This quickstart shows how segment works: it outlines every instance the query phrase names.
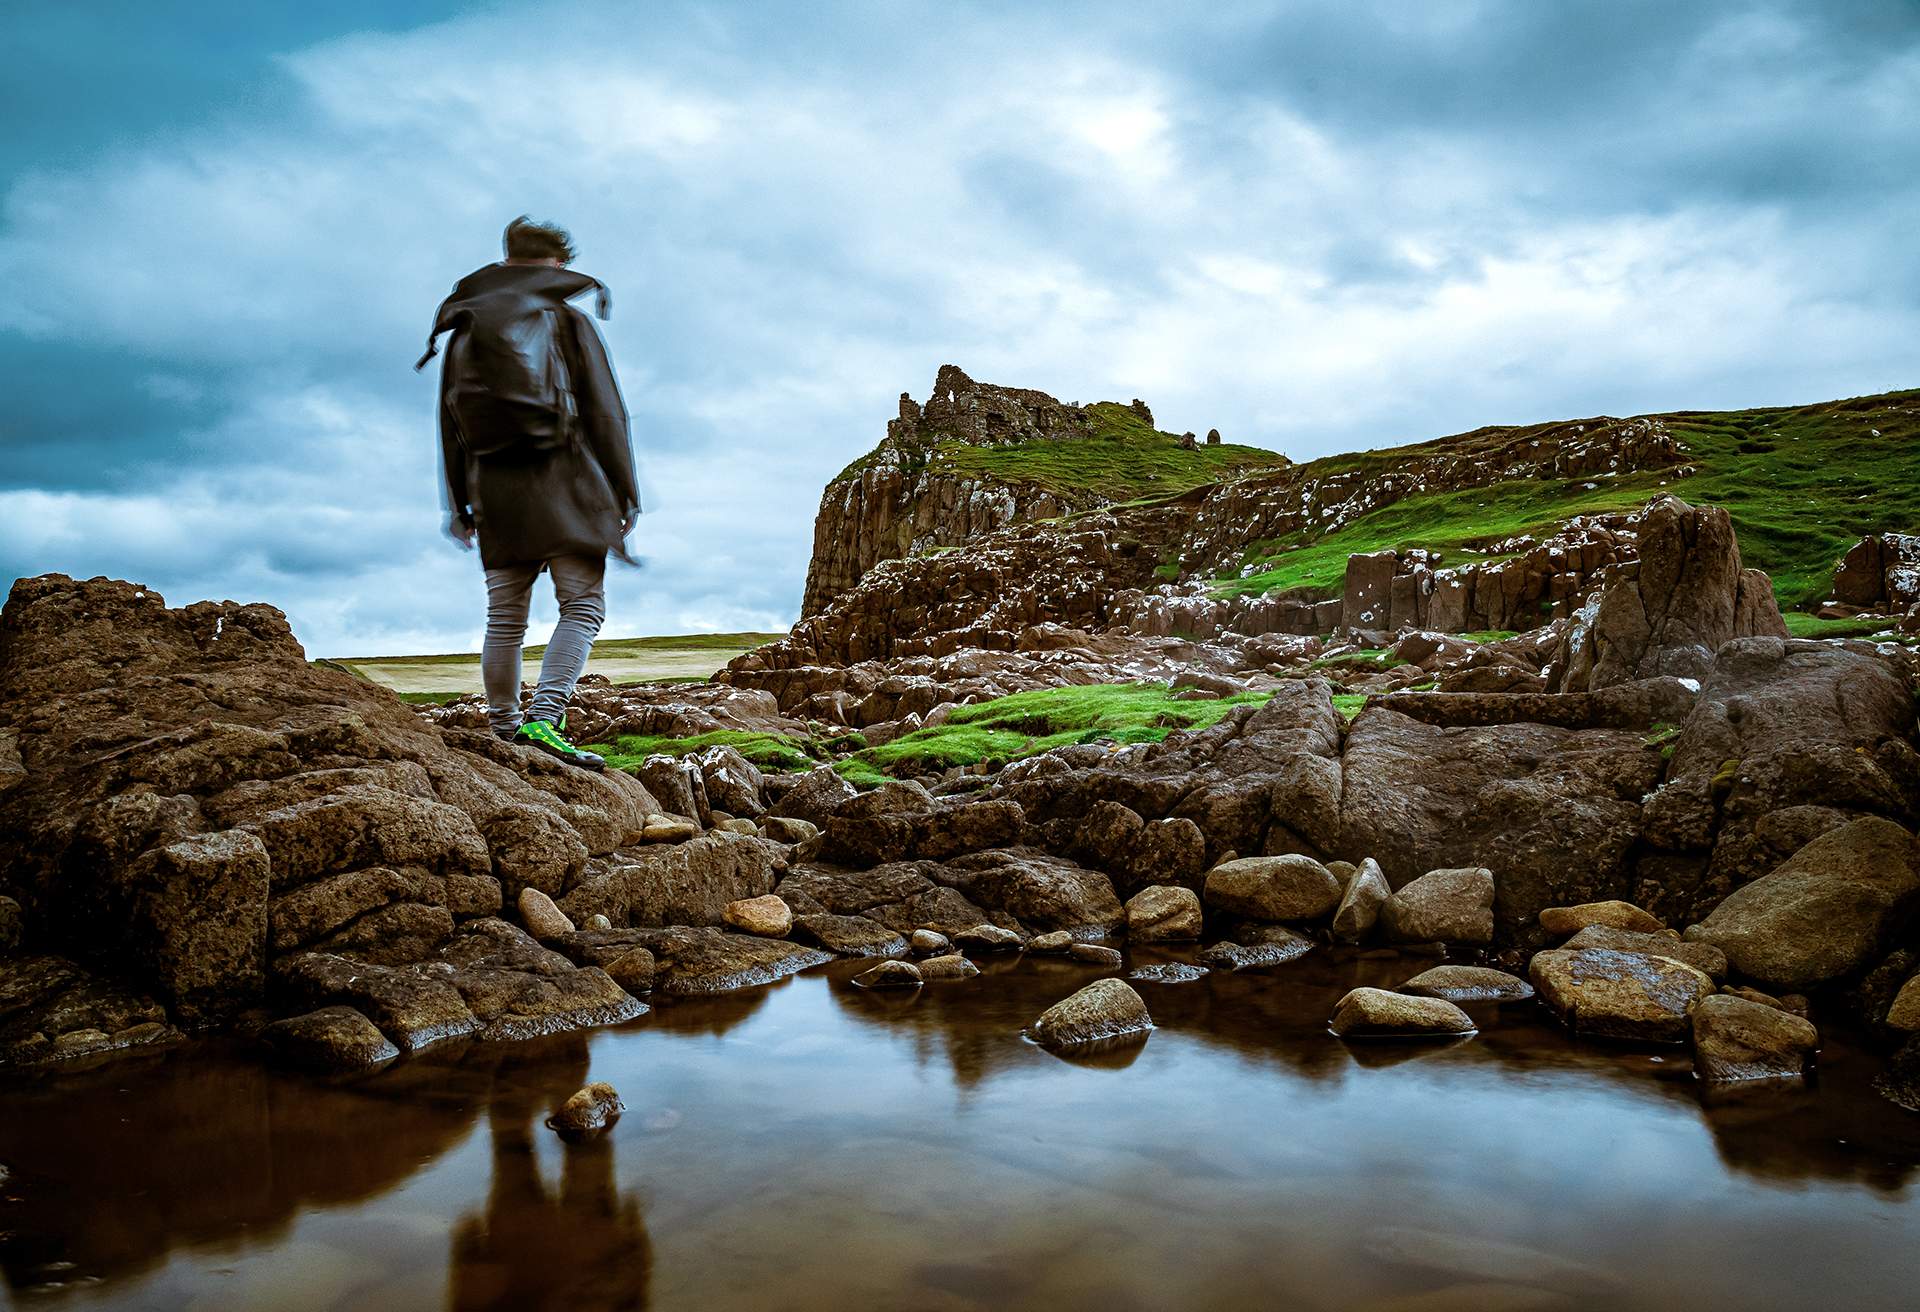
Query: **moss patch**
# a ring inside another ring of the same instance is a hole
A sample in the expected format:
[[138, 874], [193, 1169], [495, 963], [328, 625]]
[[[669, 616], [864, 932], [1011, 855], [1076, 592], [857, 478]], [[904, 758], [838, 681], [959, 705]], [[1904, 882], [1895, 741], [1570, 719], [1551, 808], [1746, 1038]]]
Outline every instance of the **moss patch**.
[[717, 745], [732, 746], [755, 765], [782, 771], [807, 770], [817, 763], [807, 743], [784, 735], [728, 730], [723, 730], [685, 738], [638, 735], [623, 735], [613, 742], [585, 745], [587, 749], [602, 755], [610, 767], [630, 770], [641, 764], [648, 756], [662, 754], [679, 757]]

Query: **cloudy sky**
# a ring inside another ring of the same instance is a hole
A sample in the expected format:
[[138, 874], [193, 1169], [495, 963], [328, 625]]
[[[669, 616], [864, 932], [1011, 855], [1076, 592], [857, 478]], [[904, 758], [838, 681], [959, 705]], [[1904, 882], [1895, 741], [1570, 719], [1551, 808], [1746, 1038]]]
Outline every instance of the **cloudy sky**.
[[456, 278], [497, 257], [501, 225], [523, 211], [570, 226], [586, 270], [614, 289], [607, 336], [630, 406], [651, 509], [636, 539], [647, 566], [611, 574], [609, 635], [786, 626], [796, 615], [820, 485], [879, 439], [903, 389], [923, 398], [940, 363], [1073, 400], [1147, 398], [1165, 428], [1221, 431], [1301, 458], [1509, 421], [1812, 401], [1920, 384], [1920, 7], [1909, 0], [1804, 3], [1259, 3], [1165, 4], [331, 3], [11, 1], [0, 10], [0, 383], [0, 572], [117, 575], [190, 599], [269, 600], [287, 611], [313, 655], [475, 649], [483, 600], [477, 564], [438, 532], [432, 375], [410, 371], [435, 305]]

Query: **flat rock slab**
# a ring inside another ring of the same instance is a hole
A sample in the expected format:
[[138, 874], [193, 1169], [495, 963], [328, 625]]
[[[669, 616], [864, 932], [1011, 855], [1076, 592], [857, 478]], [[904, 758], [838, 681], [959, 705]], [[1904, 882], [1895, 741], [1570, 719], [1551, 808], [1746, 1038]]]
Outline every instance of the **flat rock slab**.
[[280, 1058], [305, 1069], [327, 1072], [340, 1072], [367, 1069], [387, 1063], [399, 1055], [399, 1049], [364, 1015], [351, 1007], [333, 1006], [278, 1021], [263, 1028], [261, 1038]]
[[1530, 978], [1542, 999], [1570, 1031], [1578, 1035], [1670, 1043], [1684, 1042], [1691, 1037], [1693, 1008], [1716, 990], [1713, 981], [1701, 971], [1672, 959], [1598, 948], [1542, 951], [1534, 956], [1529, 968]]
[[179, 1038], [162, 1007], [149, 998], [134, 994], [62, 957], [34, 955], [0, 960], [0, 1067], [75, 1059]]
[[352, 1007], [364, 1014], [403, 1052], [414, 1052], [442, 1041], [475, 1033], [483, 1023], [471, 1013], [460, 993], [445, 976], [408, 968], [371, 965], [330, 954], [304, 953], [280, 959], [275, 966], [281, 988], [313, 1009], [334, 1004]]
[[1561, 946], [1568, 950], [1599, 948], [1662, 957], [1689, 965], [1718, 982], [1726, 977], [1729, 965], [1725, 954], [1709, 943], [1685, 941], [1668, 933], [1643, 933], [1594, 924], [1581, 929]]
[[1245, 945], [1229, 941], [1216, 944], [1200, 953], [1199, 961], [1214, 970], [1237, 972], [1279, 966], [1298, 959], [1314, 949], [1313, 941], [1299, 935], [1289, 935], [1286, 939]]
[[1399, 993], [1445, 1000], [1452, 1003], [1511, 1002], [1524, 1001], [1535, 997], [1535, 990], [1529, 982], [1506, 972], [1490, 968], [1459, 965], [1441, 965], [1420, 973], [1399, 986]]
[[648, 931], [642, 942], [655, 957], [654, 991], [671, 996], [707, 995], [766, 984], [832, 960], [830, 953], [788, 941], [730, 933], [712, 927], [680, 927]]
[[908, 941], [896, 931], [866, 916], [847, 916], [822, 913], [795, 917], [792, 930], [801, 938], [842, 956], [895, 958], [905, 956], [909, 949]]
[[924, 982], [921, 971], [914, 963], [888, 959], [854, 976], [851, 982], [858, 987], [870, 989], [919, 988]]
[[917, 963], [921, 978], [928, 982], [973, 978], [981, 973], [977, 965], [964, 956], [955, 953], [926, 958]]
[[1451, 1037], [1474, 1032], [1475, 1026], [1471, 1018], [1457, 1006], [1440, 998], [1413, 996], [1364, 986], [1350, 991], [1336, 1005], [1330, 1023], [1331, 1032], [1345, 1038], [1388, 1038]]
[[1602, 925], [1610, 928], [1641, 933], [1656, 933], [1665, 928], [1660, 920], [1634, 904], [1619, 900], [1606, 900], [1565, 907], [1543, 908], [1538, 917], [1541, 930], [1565, 939], [1592, 925]]
[[1174, 962], [1176, 963], [1158, 963], [1137, 967], [1128, 973], [1126, 977], [1129, 981], [1162, 984], [1190, 983], [1207, 978], [1211, 972], [1202, 966]]
[[1144, 1002], [1133, 988], [1120, 979], [1107, 978], [1086, 986], [1048, 1009], [1033, 1024], [1028, 1032], [1037, 1043], [1057, 1053], [1069, 1054], [1119, 1043], [1145, 1040], [1153, 1025]]

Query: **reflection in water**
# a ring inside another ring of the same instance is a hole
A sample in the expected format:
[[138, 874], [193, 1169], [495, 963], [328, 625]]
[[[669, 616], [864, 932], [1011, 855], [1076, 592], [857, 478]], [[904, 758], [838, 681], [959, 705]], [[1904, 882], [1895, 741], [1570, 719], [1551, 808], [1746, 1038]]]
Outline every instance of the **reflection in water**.
[[[737, 996], [669, 1000], [628, 1028], [513, 1045], [449, 1044], [365, 1078], [325, 1083], [259, 1066], [240, 1050], [208, 1044], [0, 1085], [0, 1276], [22, 1306], [375, 1309], [847, 1307], [1237, 1307], [1286, 1301], [1331, 1310], [1425, 1294], [1475, 1305], [1800, 1307], [1844, 1291], [1848, 1307], [1903, 1307], [1920, 1272], [1920, 1122], [1869, 1092], [1873, 1060], [1831, 1034], [1817, 1085], [1702, 1101], [1683, 1050], [1572, 1045], [1535, 1007], [1474, 1008], [1481, 1033], [1453, 1044], [1348, 1045], [1325, 1031], [1332, 1001], [1354, 984], [1392, 985], [1430, 963], [1347, 959], [1323, 951], [1274, 973], [1138, 986], [1158, 1025], [1148, 1042], [1092, 1062], [1059, 1060], [1019, 1037], [1040, 1010], [1101, 973], [1059, 960], [990, 961], [986, 977], [895, 994], [851, 988], [856, 961]], [[541, 1126], [546, 1114], [590, 1078], [614, 1082], [630, 1110], [608, 1138], [569, 1148]]]

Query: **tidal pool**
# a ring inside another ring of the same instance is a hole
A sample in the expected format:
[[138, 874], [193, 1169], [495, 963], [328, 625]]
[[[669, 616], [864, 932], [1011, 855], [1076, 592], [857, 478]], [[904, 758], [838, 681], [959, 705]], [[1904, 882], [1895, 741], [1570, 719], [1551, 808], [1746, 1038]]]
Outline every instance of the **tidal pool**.
[[[84, 1070], [0, 1082], [0, 1307], [218, 1309], [972, 1309], [1323, 1308], [1912, 1309], [1920, 1283], [1920, 1120], [1872, 1094], [1873, 1058], [1830, 1034], [1816, 1087], [1703, 1103], [1685, 1052], [1572, 1045], [1535, 1006], [1478, 1009], [1480, 1034], [1448, 1045], [1345, 1043], [1325, 1031], [1333, 1000], [1354, 984], [1393, 985], [1431, 962], [1338, 959], [1324, 952], [1268, 974], [1138, 985], [1159, 1026], [1142, 1048], [1085, 1061], [1060, 1060], [1021, 1039], [1022, 1026], [1099, 971], [1035, 958], [990, 965], [982, 978], [880, 996], [847, 984], [863, 963], [843, 962], [766, 989], [701, 1001], [665, 1001], [629, 1027], [518, 1045], [449, 1044], [367, 1078], [321, 1082], [261, 1066], [237, 1048], [202, 1043]], [[629, 1109], [608, 1140], [569, 1148], [540, 1124], [551, 1108], [591, 1077], [615, 1083]]]

